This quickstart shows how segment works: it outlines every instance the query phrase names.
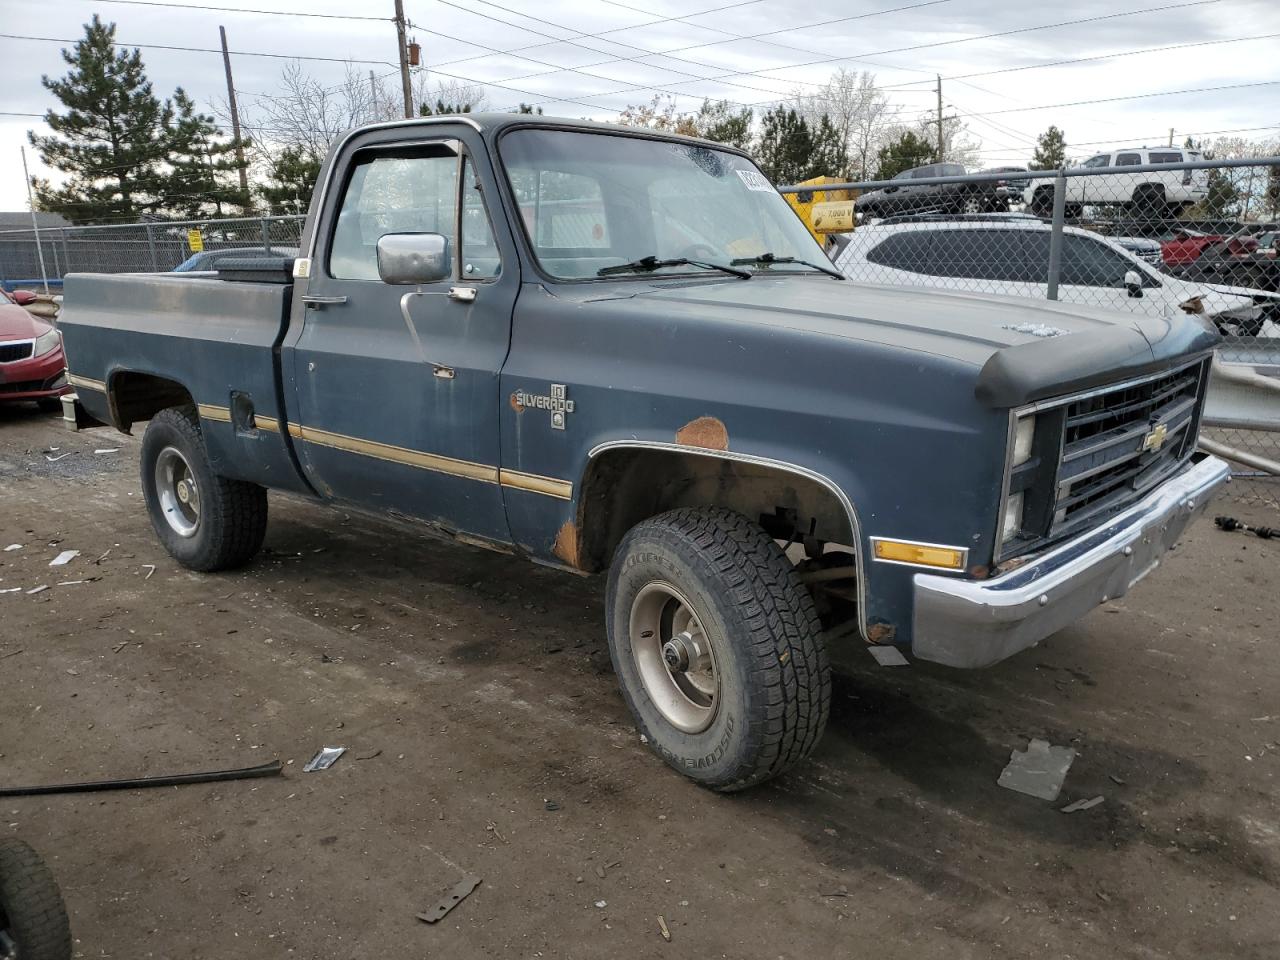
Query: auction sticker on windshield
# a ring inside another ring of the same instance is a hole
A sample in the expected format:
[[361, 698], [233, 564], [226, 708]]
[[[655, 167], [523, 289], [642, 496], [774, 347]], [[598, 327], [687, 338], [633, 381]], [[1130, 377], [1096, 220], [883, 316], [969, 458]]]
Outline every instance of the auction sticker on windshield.
[[750, 190], [757, 191], [774, 192], [774, 187], [764, 175], [757, 171], [753, 170], [740, 170], [735, 171], [744, 183]]

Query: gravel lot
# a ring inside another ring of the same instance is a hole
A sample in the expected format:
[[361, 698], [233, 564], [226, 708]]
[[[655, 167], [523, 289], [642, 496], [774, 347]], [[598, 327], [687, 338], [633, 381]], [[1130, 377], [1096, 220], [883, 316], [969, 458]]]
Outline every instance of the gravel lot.
[[[136, 440], [105, 429], [75, 434], [30, 407], [0, 408], [0, 545], [24, 544], [0, 557], [0, 602], [0, 782], [9, 785], [247, 766], [278, 757], [288, 765], [283, 778], [110, 794], [4, 799], [0, 829], [37, 845], [61, 880], [81, 956], [129, 958], [689, 957], [1066, 958], [1266, 958], [1280, 956], [1280, 657], [1280, 545], [1200, 525], [1141, 588], [1035, 649], [985, 672], [880, 667], [853, 641], [841, 650], [832, 723], [815, 759], [788, 777], [742, 796], [720, 797], [684, 782], [640, 745], [615, 687], [602, 632], [601, 584], [274, 494], [266, 551], [245, 571], [208, 577], [179, 568], [154, 540], [138, 491]], [[1010, 754], [1035, 736], [1079, 750], [1057, 804], [1008, 792], [995, 783]], [[437, 926], [414, 919], [468, 872], [484, 878], [479, 888]], [[350, 748], [330, 771], [304, 775], [301, 765], [323, 744]], [[1275, 525], [1276, 515], [1224, 502], [1217, 510]], [[1104, 804], [1072, 815], [1057, 808], [1098, 794]], [[65, 568], [47, 564], [62, 549], [81, 551]]]

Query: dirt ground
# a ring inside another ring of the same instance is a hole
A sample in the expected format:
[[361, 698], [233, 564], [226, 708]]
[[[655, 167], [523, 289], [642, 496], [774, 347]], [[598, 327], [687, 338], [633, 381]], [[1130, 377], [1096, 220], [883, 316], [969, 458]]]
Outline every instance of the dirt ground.
[[[244, 572], [207, 576], [180, 569], [154, 539], [138, 492], [137, 440], [104, 430], [75, 434], [33, 408], [0, 409], [0, 549], [0, 591], [0, 633], [0, 785], [181, 772], [284, 760], [283, 778], [145, 791], [0, 800], [0, 829], [40, 848], [63, 885], [80, 956], [121, 958], [700, 957], [757, 958], [1266, 958], [1280, 956], [1280, 588], [1280, 544], [1217, 531], [1205, 520], [1139, 589], [1035, 649], [982, 673], [922, 665], [882, 669], [853, 641], [841, 648], [832, 722], [815, 758], [790, 776], [741, 796], [717, 796], [683, 781], [640, 744], [614, 684], [602, 631], [601, 584], [274, 494], [266, 550]], [[995, 784], [1012, 751], [1037, 736], [1079, 751], [1057, 804], [1015, 794]], [[467, 873], [484, 880], [444, 921], [431, 927], [415, 918]], [[349, 748], [330, 771], [303, 774], [301, 765], [323, 744]], [[1065, 802], [1102, 795], [1106, 802], [1082, 813], [1060, 813]], [[47, 566], [61, 549], [81, 551], [65, 568]], [[1249, 509], [1223, 501], [1214, 510], [1249, 517]]]

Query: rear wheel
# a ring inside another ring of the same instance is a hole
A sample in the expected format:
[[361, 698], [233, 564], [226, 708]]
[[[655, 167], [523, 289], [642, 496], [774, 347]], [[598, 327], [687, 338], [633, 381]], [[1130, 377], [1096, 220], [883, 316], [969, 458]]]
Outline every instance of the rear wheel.
[[0, 839], [0, 958], [19, 960], [70, 960], [72, 953], [71, 937], [65, 905], [57, 885], [49, 869], [30, 846], [14, 838]]
[[723, 791], [740, 790], [780, 774], [809, 755], [826, 725], [830, 702], [830, 674], [814, 602], [780, 547], [757, 525], [729, 510], [684, 508], [660, 515], [635, 526], [618, 546], [610, 572], [606, 604], [610, 653], [627, 703], [648, 743], [668, 764], [704, 786]]
[[1046, 185], [1039, 187], [1034, 191], [1030, 205], [1030, 210], [1034, 215], [1042, 217], [1052, 215], [1053, 207], [1054, 187]]
[[168, 552], [183, 565], [199, 571], [209, 572], [241, 566], [255, 555], [264, 539], [267, 520], [267, 499], [264, 487], [216, 475], [208, 459], [196, 414], [191, 408], [172, 408], [158, 413], [148, 426], [142, 444], [141, 481], [152, 525]]
[[1135, 189], [1132, 199], [1132, 206], [1135, 213], [1139, 218], [1150, 220], [1157, 220], [1165, 218], [1168, 214], [1168, 205], [1166, 204], [1164, 186], [1157, 184], [1143, 184]]

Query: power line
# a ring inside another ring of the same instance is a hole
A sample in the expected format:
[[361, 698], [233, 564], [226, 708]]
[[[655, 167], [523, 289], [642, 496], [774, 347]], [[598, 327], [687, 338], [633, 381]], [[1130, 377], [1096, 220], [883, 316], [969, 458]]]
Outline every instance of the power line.
[[158, 7], [188, 10], [199, 10], [264, 15], [269, 15], [357, 21], [390, 22], [391, 18], [381, 17], [263, 9], [253, 9], [247, 8], [165, 2], [158, 0], [89, 0], [96, 3], [102, 2], [136, 6]]
[[[236, 50], [230, 52], [238, 56], [252, 56], [278, 59], [341, 63], [356, 63], [389, 66], [391, 62], [383, 60], [365, 60], [349, 58], [325, 57]], [[183, 52], [215, 53], [221, 56], [221, 49], [157, 44], [136, 44], [119, 41], [112, 41], [113, 46]], [[0, 38], [77, 45], [81, 40], [0, 33]]]
[[[1118, 102], [1167, 96], [1172, 96], [1279, 85], [1280, 80], [1272, 80], [1203, 87], [1120, 96], [1051, 104], [1045, 104], [988, 111], [985, 116], [1049, 109], [1053, 109]], [[959, 116], [972, 116], [966, 113]]]
[[[1262, 35], [1193, 42], [1137, 49], [1112, 53], [1054, 61], [944, 77], [944, 81], [963, 81], [973, 78], [1090, 62], [1095, 62], [1151, 53], [1260, 40], [1280, 38], [1280, 32]], [[889, 90], [930, 81], [905, 81], [899, 84], [891, 84], [881, 89]]]

